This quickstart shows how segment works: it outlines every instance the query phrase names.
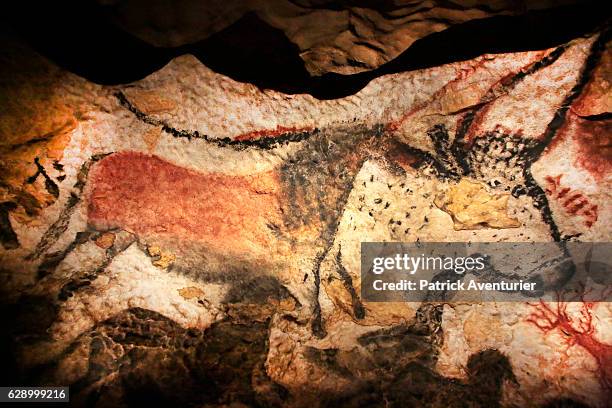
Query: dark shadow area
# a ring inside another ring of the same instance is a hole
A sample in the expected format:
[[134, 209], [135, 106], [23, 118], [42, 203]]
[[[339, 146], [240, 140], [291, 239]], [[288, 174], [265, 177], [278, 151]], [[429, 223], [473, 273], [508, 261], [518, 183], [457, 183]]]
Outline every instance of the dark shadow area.
[[131, 82], [140, 79], [164, 66], [173, 56], [170, 50], [158, 49], [127, 33], [110, 22], [103, 9], [90, 0], [47, 2], [27, 0], [20, 2], [14, 2], [3, 11], [0, 21], [4, 27], [12, 28], [10, 35], [25, 39], [35, 50], [61, 67], [97, 83], [104, 84], [114, 84]]
[[[0, 332], [0, 386], [32, 386], [32, 382], [25, 372], [20, 361], [19, 346], [26, 346], [35, 342], [48, 339], [47, 330], [57, 317], [57, 310], [51, 299], [35, 296], [22, 296], [17, 301], [9, 303], [4, 301], [0, 302], [0, 324], [3, 328]], [[30, 406], [28, 403], [20, 406]], [[58, 406], [56, 403], [49, 406]]]
[[603, 1], [589, 1], [576, 5], [529, 12], [518, 16], [501, 16], [477, 20], [458, 25], [419, 40], [395, 59], [375, 70], [353, 75], [326, 74], [320, 77], [310, 77], [300, 57], [298, 47], [287, 39], [283, 32], [270, 26], [253, 14], [247, 14], [235, 23], [201, 42], [175, 48], [157, 48], [129, 34], [111, 22], [106, 9], [90, 1], [36, 2], [24, 0], [2, 14], [18, 36], [25, 38], [36, 50], [64, 68], [97, 83], [106, 84], [128, 83], [142, 78], [159, 69], [174, 57], [187, 53], [193, 54], [211, 69], [239, 81], [251, 83], [261, 88], [273, 89], [287, 93], [307, 93], [322, 99], [337, 98], [355, 93], [373, 79], [381, 75], [430, 67], [473, 58], [484, 53], [499, 53], [541, 49], [552, 47], [593, 31], [606, 22], [610, 15], [608, 3]]

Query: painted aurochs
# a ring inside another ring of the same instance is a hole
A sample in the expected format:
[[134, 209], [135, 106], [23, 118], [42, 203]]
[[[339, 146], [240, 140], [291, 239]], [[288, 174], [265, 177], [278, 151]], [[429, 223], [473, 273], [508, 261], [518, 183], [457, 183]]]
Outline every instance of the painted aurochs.
[[327, 100], [260, 89], [213, 72], [192, 56], [182, 55], [151, 75], [127, 85], [98, 85], [65, 71], [9, 39], [9, 50], [36, 69], [6, 81], [6, 93], [21, 98], [6, 110], [13, 119], [0, 118], [1, 131], [13, 135], [15, 118], [36, 123], [31, 135], [10, 138], [0, 148], [1, 188], [0, 224], [3, 307], [20, 382], [69, 385], [74, 406], [140, 406], [151, 402], [185, 406], [572, 406], [606, 406], [610, 393], [610, 307], [608, 303], [506, 304], [367, 303], [360, 298], [359, 243], [365, 241], [557, 241], [561, 252], [568, 241], [610, 241], [610, 50], [608, 34], [604, 30], [549, 49], [502, 54], [486, 54], [467, 61], [380, 76], [351, 96]]

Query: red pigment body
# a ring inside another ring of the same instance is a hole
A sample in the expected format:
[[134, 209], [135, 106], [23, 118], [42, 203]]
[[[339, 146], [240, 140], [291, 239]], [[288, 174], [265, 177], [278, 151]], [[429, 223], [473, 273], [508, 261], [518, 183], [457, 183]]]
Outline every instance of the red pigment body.
[[577, 164], [591, 173], [598, 181], [610, 175], [610, 170], [612, 167], [612, 120], [589, 120], [580, 118], [571, 114], [572, 118], [570, 120], [574, 122], [573, 126], [574, 132], [573, 136], [577, 144]]
[[547, 147], [544, 154], [550, 153], [564, 142], [569, 141], [574, 146], [576, 154], [575, 163], [578, 166], [588, 171], [597, 182], [609, 177], [612, 166], [612, 120], [608, 119], [586, 119], [577, 115], [570, 109], [567, 114], [566, 119], [562, 127], [552, 141]]
[[579, 317], [573, 319], [567, 312], [567, 303], [562, 301], [558, 301], [555, 309], [541, 300], [538, 304], [531, 304], [536, 310], [531, 314], [527, 320], [545, 333], [558, 329], [567, 337], [566, 343], [570, 346], [576, 344], [585, 349], [595, 360], [597, 364], [597, 375], [602, 386], [608, 394], [612, 394], [612, 345], [605, 344], [599, 341], [594, 337], [595, 329], [593, 322], [593, 318], [592, 309], [596, 303], [583, 301], [580, 312]]
[[109, 156], [98, 163], [92, 172], [88, 206], [88, 220], [93, 227], [99, 229], [119, 228], [146, 237], [157, 237], [192, 241], [204, 243], [208, 248], [240, 251], [252, 253], [265, 253], [274, 237], [267, 225], [281, 223], [281, 215], [277, 195], [279, 185], [275, 173], [267, 172], [249, 176], [234, 176], [215, 173], [201, 173], [178, 166], [155, 156], [134, 152], [123, 152]]
[[260, 130], [248, 132], [237, 136], [233, 138], [233, 140], [240, 141], [244, 141], [260, 139], [273, 138], [279, 137], [286, 134], [293, 133], [299, 133], [311, 131], [315, 128], [311, 127], [292, 127], [278, 126], [274, 129], [270, 130]]

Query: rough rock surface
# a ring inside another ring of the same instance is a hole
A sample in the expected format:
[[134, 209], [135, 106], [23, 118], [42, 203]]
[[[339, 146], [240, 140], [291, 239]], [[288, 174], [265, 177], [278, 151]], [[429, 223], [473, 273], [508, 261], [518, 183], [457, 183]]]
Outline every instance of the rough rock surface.
[[541, 0], [518, 3], [510, 1], [377, 1], [277, 0], [235, 0], [206, 4], [192, 0], [170, 1], [156, 1], [152, 8], [146, 0], [122, 0], [116, 1], [100, 0], [121, 27], [145, 41], [156, 46], [174, 47], [203, 40], [231, 25], [248, 13], [254, 13], [259, 18], [273, 27], [281, 30], [289, 40], [297, 46], [306, 68], [311, 75], [319, 75], [330, 72], [345, 74], [352, 74], [373, 69], [395, 58], [417, 40], [455, 25], [487, 17], [524, 14], [529, 11], [546, 9], [576, 3], [571, 0], [557, 1]]
[[482, 227], [497, 228], [512, 228], [519, 227], [520, 224], [517, 219], [511, 218], [506, 215], [507, 205], [510, 195], [509, 193], [503, 194], [492, 194], [487, 191], [485, 185], [478, 183], [469, 181], [462, 179], [457, 184], [450, 187], [449, 190], [440, 194], [435, 198], [434, 202], [438, 207], [451, 215], [454, 221], [454, 228], [457, 230], [468, 229], [478, 229]]
[[141, 406], [152, 401], [182, 406], [522, 406], [577, 403], [606, 407], [612, 391], [612, 308], [609, 303], [467, 304], [368, 303], [360, 300], [359, 247], [361, 241], [611, 241], [610, 50], [607, 34], [599, 33], [550, 49], [507, 54], [486, 54], [472, 60], [379, 77], [353, 96], [323, 101], [307, 95], [288, 95], [237, 82], [212, 71], [190, 55], [181, 56], [145, 79], [122, 86], [99, 86], [60, 69], [10, 39], [6, 39], [0, 124], [1, 268], [3, 306], [22, 381], [70, 385], [74, 404], [92, 406]]

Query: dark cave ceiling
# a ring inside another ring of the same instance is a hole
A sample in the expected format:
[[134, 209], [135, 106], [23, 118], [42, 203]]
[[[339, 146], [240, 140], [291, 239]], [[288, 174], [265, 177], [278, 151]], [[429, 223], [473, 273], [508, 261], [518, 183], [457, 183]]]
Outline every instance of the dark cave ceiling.
[[140, 79], [157, 70], [179, 54], [193, 54], [208, 67], [241, 82], [250, 82], [261, 88], [278, 90], [287, 93], [308, 93], [323, 99], [347, 96], [361, 89], [372, 79], [386, 74], [430, 67], [470, 59], [485, 53], [502, 53], [549, 48], [594, 31], [606, 21], [608, 14], [606, 2], [598, 1], [394, 1], [284, 1], [250, 1], [234, 0], [219, 2], [184, 0], [178, 1], [100, 0], [96, 2], [71, 2], [35, 3], [27, 1], [14, 5], [4, 16], [19, 36], [25, 36], [37, 50], [61, 66], [88, 79], [101, 84], [125, 83]]

